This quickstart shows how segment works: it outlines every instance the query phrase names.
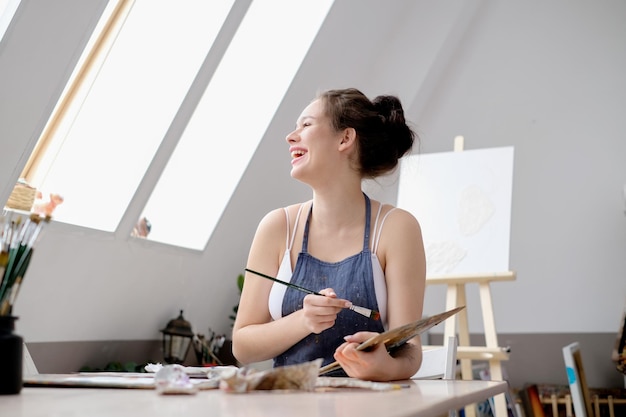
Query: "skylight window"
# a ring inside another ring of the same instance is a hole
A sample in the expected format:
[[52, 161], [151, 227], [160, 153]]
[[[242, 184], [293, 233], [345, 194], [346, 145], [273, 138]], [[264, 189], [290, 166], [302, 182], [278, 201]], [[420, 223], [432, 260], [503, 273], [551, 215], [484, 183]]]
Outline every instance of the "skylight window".
[[[42, 192], [44, 200], [50, 192], [61, 194], [65, 200], [54, 212], [55, 221], [108, 232], [118, 232], [122, 222], [129, 225], [129, 217], [146, 217], [152, 225], [148, 240], [199, 250], [204, 248], [332, 4], [332, 0], [211, 0], [187, 0], [179, 2], [168, 0], [121, 0], [110, 2], [103, 19], [127, 7], [102, 58], [84, 77], [86, 87], [71, 101], [49, 145], [27, 179]], [[213, 61], [208, 83], [198, 83], [202, 70]], [[202, 207], [201, 217], [188, 211], [190, 207]], [[230, 35], [224, 35], [224, 27], [232, 27]], [[194, 94], [199, 100], [189, 104]], [[95, 31], [102, 31], [102, 22]]]
[[206, 1], [202, 0], [175, 2], [168, 0], [136, 0], [104, 62], [95, 75], [94, 80], [81, 102], [72, 104], [78, 107], [75, 119], [66, 116], [60, 146], [48, 171], [39, 170], [34, 184], [38, 189], [61, 194], [65, 200], [55, 211], [54, 220], [106, 231], [114, 231], [126, 209], [204, 58], [212, 44], [231, 6], [233, 1]]
[[254, 0], [247, 13], [202, 98], [144, 211], [144, 216], [153, 224], [149, 239], [196, 249], [203, 249], [257, 147], [321, 25], [333, 1]]
[[7, 28], [17, 9], [20, 3], [20, 0], [0, 0], [0, 41], [2, 41]]

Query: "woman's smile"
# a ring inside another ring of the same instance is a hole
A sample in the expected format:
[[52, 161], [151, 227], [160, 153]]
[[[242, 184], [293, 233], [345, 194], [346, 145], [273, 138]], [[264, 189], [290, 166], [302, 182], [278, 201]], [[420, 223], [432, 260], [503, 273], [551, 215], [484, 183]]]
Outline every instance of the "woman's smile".
[[303, 156], [307, 153], [304, 149], [295, 147], [290, 147], [290, 152], [292, 159], [291, 163], [294, 164], [301, 160]]

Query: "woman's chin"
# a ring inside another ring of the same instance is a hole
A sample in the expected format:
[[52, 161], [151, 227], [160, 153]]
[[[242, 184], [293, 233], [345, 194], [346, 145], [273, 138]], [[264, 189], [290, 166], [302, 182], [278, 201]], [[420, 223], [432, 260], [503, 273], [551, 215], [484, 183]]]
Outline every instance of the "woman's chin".
[[297, 164], [299, 163], [293, 163], [292, 166], [290, 173], [292, 177], [292, 178], [297, 179], [302, 175], [301, 170], [302, 172], [302, 168]]
[[290, 173], [291, 177], [296, 180], [308, 184], [307, 177], [307, 176], [303, 170], [296, 167], [293, 167]]

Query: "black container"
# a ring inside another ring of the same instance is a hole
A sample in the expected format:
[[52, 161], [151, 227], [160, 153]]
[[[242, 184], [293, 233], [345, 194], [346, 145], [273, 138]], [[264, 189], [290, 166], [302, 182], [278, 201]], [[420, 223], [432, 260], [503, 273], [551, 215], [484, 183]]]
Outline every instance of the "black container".
[[16, 317], [12, 316], [0, 316], [0, 395], [18, 394], [21, 390], [23, 381], [22, 380], [23, 342], [23, 338], [14, 333]]

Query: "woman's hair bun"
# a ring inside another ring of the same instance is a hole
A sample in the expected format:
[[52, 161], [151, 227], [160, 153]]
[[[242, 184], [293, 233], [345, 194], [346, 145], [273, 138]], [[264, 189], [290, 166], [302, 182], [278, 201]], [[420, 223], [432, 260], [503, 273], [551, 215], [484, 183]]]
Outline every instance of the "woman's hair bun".
[[378, 112], [384, 124], [390, 138], [394, 138], [393, 143], [397, 150], [397, 157], [399, 158], [412, 148], [415, 137], [415, 133], [408, 126], [404, 115], [404, 111], [400, 100], [396, 96], [386, 95], [382, 95], [376, 97], [372, 102], [375, 108]]
[[387, 173], [396, 167], [400, 158], [412, 148], [416, 135], [406, 122], [402, 105], [398, 97], [390, 95], [381, 95], [372, 100], [368, 99], [360, 90], [353, 88], [329, 90], [317, 96], [324, 101], [325, 110], [331, 121], [333, 128], [337, 130], [348, 128], [354, 128], [358, 136], [359, 158], [359, 170], [364, 177], [374, 177]]

